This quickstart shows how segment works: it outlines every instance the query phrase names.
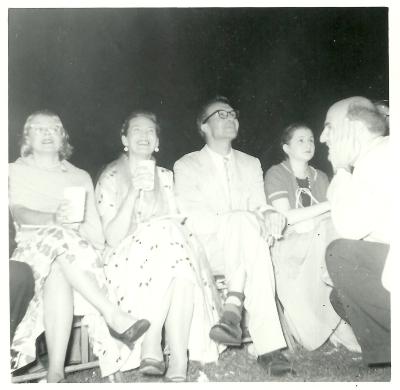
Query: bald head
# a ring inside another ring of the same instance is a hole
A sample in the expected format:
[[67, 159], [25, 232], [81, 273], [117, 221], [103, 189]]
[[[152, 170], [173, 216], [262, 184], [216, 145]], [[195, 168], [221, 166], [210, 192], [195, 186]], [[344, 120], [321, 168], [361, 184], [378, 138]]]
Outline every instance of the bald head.
[[360, 121], [367, 128], [369, 132], [377, 136], [383, 135], [386, 130], [386, 124], [384, 119], [374, 103], [365, 97], [356, 96], [341, 100], [332, 105], [328, 111], [327, 115], [327, 119], [336, 120], [342, 120], [346, 118], [351, 121]]
[[361, 106], [372, 109], [374, 108], [374, 104], [368, 99], [364, 97], [358, 96], [353, 96], [355, 97], [350, 97], [339, 101], [333, 104], [330, 109], [339, 108], [345, 109], [346, 110], [352, 105], [356, 105]]
[[[348, 154], [352, 158], [347, 162], [351, 165], [357, 158], [362, 148], [368, 144], [374, 138], [384, 135], [386, 128], [385, 120], [371, 101], [363, 97], [356, 96], [341, 100], [332, 105], [329, 109], [327, 113], [323, 131], [320, 137], [320, 141], [327, 144], [329, 150], [329, 154], [328, 158], [332, 161], [337, 159], [338, 149], [345, 148]], [[338, 138], [343, 137], [346, 133], [347, 145], [337, 146]]]

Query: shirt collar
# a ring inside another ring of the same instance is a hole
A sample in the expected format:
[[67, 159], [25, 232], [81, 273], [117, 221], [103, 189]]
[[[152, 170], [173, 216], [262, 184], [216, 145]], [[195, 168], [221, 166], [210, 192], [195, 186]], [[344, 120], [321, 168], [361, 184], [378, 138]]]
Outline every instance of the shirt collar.
[[[315, 181], [317, 177], [317, 171], [310, 165], [308, 165], [307, 170], [307, 176], [309, 179], [310, 180]], [[291, 167], [290, 163], [287, 159], [281, 162], [281, 164], [282, 166], [296, 178], [296, 177]]]
[[228, 159], [229, 161], [233, 161], [233, 156], [234, 156], [232, 147], [230, 151], [227, 155], [223, 156], [218, 153], [214, 151], [213, 151], [206, 143], [205, 148], [213, 160], [214, 161], [223, 162], [224, 159]]
[[354, 167], [358, 164], [365, 158], [366, 158], [371, 151], [378, 145], [383, 142], [385, 142], [388, 138], [388, 136], [379, 136], [371, 140], [368, 144], [361, 152], [354, 164]]

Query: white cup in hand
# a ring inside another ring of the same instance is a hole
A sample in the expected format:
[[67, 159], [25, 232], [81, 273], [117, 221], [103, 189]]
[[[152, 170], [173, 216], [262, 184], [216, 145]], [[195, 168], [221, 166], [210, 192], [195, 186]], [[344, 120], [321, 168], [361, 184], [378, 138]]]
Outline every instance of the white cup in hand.
[[68, 201], [68, 210], [69, 210], [66, 223], [78, 223], [84, 220], [85, 209], [86, 193], [86, 188], [79, 186], [72, 186], [70, 187], [66, 187], [63, 192], [63, 196], [66, 201]]
[[146, 191], [151, 191], [154, 189], [155, 171], [155, 161], [153, 160], [142, 160], [137, 163], [137, 167], [146, 172], [146, 178], [147, 179], [143, 180], [142, 184], [139, 189]]

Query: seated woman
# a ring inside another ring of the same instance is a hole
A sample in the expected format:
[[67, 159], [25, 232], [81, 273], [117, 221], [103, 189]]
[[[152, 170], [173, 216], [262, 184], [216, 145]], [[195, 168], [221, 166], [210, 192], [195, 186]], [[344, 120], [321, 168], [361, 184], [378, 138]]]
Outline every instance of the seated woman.
[[[10, 259], [26, 263], [32, 268], [35, 282], [35, 292], [24, 317], [17, 328], [12, 344], [13, 368], [20, 368], [36, 358], [35, 340], [44, 330], [48, 349], [49, 363], [47, 382], [63, 381], [65, 356], [71, 331], [73, 315], [84, 315], [83, 322], [87, 324], [95, 353], [99, 358], [103, 376], [117, 371], [130, 354], [133, 344], [150, 326], [147, 320], [136, 320], [108, 300], [105, 291], [105, 283], [99, 252], [105, 245], [100, 220], [95, 207], [93, 187], [90, 176], [67, 161], [72, 149], [68, 141], [68, 135], [57, 115], [46, 110], [33, 113], [26, 120], [22, 136], [21, 157], [9, 165], [9, 202], [16, 228], [17, 247]], [[83, 220], [71, 219], [73, 205], [63, 198], [64, 190], [72, 186], [83, 187], [86, 194], [86, 205]], [[119, 353], [122, 343], [126, 344], [124, 357]], [[110, 333], [121, 341], [116, 342]]]
[[331, 335], [336, 328], [336, 340], [352, 349], [359, 350], [359, 347], [349, 326], [343, 323], [338, 328], [340, 318], [333, 309], [329, 299], [331, 288], [326, 282], [328, 278], [324, 259], [327, 245], [337, 236], [330, 219], [330, 205], [326, 198], [326, 193], [329, 183], [326, 174], [308, 165], [315, 153], [314, 137], [312, 131], [305, 124], [292, 124], [285, 129], [281, 138], [281, 146], [286, 156], [284, 161], [268, 170], [265, 177], [265, 190], [268, 202], [286, 216], [288, 225], [281, 240], [276, 242], [272, 249], [272, 259], [274, 264], [278, 297], [284, 308], [284, 312], [293, 336], [306, 349], [313, 350], [322, 345]]
[[100, 177], [96, 189], [97, 206], [102, 219], [106, 239], [105, 272], [116, 302], [125, 310], [148, 318], [152, 325], [141, 343], [135, 345], [135, 358], [132, 362], [132, 367], [140, 366], [141, 374], [163, 376], [166, 369], [161, 345], [162, 339], [162, 329], [165, 323], [166, 348], [169, 352], [169, 361], [165, 379], [172, 381], [185, 381], [187, 373], [187, 349], [190, 359], [206, 362], [217, 361], [219, 354], [218, 346], [207, 337], [211, 326], [217, 321], [220, 304], [206, 260], [194, 236], [184, 228], [185, 219], [177, 213], [173, 192], [173, 176], [171, 171], [156, 166], [152, 153], [158, 151], [160, 127], [155, 114], [143, 111], [134, 111], [124, 122], [121, 132], [125, 153], [108, 165]]

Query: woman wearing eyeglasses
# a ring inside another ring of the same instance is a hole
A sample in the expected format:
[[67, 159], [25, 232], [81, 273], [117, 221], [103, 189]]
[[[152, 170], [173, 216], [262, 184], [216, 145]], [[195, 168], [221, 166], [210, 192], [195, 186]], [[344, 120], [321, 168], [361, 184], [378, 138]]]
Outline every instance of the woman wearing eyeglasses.
[[[160, 128], [157, 118], [153, 113], [145, 111], [134, 111], [126, 119], [120, 131], [124, 152], [118, 159], [110, 163], [102, 173], [96, 187], [97, 206], [102, 220], [107, 246], [105, 254], [105, 271], [114, 300], [125, 310], [148, 318], [152, 325], [142, 340], [136, 344], [130, 367], [138, 367], [142, 375], [165, 376], [166, 380], [176, 382], [187, 381], [188, 350], [190, 359], [208, 362], [217, 361], [221, 348], [207, 337], [211, 327], [218, 318], [219, 297], [204, 255], [194, 236], [186, 229], [184, 216], [178, 214], [173, 192], [173, 172], [155, 165], [154, 153], [158, 153]], [[165, 326], [165, 352], [169, 357], [165, 364], [162, 347], [162, 330]]]
[[[83, 323], [87, 324], [94, 352], [99, 358], [102, 375], [106, 376], [119, 370], [131, 353], [134, 343], [149, 327], [150, 323], [146, 320], [136, 321], [133, 316], [123, 311], [108, 300], [100, 254], [104, 244], [104, 240], [100, 220], [95, 207], [93, 187], [90, 176], [67, 161], [72, 151], [67, 134], [58, 115], [46, 110], [33, 113], [26, 119], [22, 136], [21, 157], [9, 165], [9, 203], [16, 228], [17, 247], [10, 259], [26, 263], [32, 267], [35, 283], [35, 294], [22, 321], [17, 328], [12, 344], [13, 368], [20, 368], [36, 359], [35, 340], [44, 330], [49, 358], [47, 382], [64, 382], [64, 365], [68, 343], [70, 337], [73, 315], [83, 315]], [[66, 195], [79, 192], [81, 198], [76, 201]]]
[[330, 205], [326, 198], [326, 194], [329, 183], [325, 173], [310, 166], [309, 162], [314, 156], [315, 148], [313, 132], [307, 125], [300, 123], [293, 123], [284, 130], [281, 137], [281, 147], [285, 156], [284, 160], [267, 171], [265, 178], [265, 190], [268, 202], [277, 210], [286, 216], [288, 226], [284, 233], [283, 239], [275, 243], [272, 249], [272, 259], [274, 263], [277, 287], [277, 294], [284, 308], [285, 315], [292, 333], [297, 341], [308, 350], [314, 350], [323, 344], [335, 332], [332, 341], [341, 343], [352, 349], [359, 350], [359, 347], [349, 326], [343, 323], [332, 307], [329, 297], [331, 290], [325, 264], [325, 251], [328, 244], [337, 236], [330, 218]]

